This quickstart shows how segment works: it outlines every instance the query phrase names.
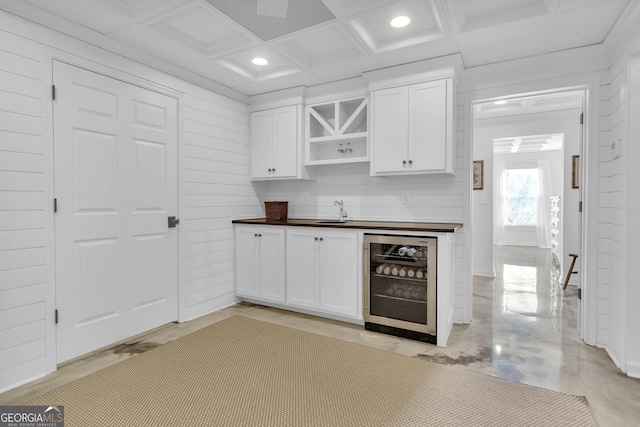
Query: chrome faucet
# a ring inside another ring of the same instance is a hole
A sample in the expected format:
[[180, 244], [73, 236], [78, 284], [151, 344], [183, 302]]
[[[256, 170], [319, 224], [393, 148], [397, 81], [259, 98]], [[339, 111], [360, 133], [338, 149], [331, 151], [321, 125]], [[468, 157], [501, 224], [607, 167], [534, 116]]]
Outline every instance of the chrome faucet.
[[341, 199], [340, 201], [334, 201], [334, 205], [339, 206], [340, 208], [339, 221], [344, 222], [346, 219], [348, 215], [345, 209], [344, 208], [344, 203]]

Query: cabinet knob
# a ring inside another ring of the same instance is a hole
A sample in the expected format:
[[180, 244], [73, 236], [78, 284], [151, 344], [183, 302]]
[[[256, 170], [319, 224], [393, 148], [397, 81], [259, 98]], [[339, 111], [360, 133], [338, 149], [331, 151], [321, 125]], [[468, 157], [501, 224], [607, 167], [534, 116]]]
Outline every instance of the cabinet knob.
[[277, 170], [274, 168], [273, 167], [272, 172], [275, 172]]
[[262, 234], [258, 234], [258, 237], [262, 237]]
[[317, 241], [318, 241], [318, 237], [315, 237], [314, 240]]
[[268, 172], [271, 172], [273, 170], [270, 168], [269, 167]]
[[254, 237], [258, 237], [258, 234], [256, 233], [254, 233]]
[[322, 241], [323, 241], [323, 237], [320, 237], [319, 240]]
[[412, 163], [412, 160], [410, 160], [408, 161], [409, 165], [412, 165], [413, 161]]
[[404, 165], [406, 165], [407, 161], [405, 160], [403, 160], [402, 163]]

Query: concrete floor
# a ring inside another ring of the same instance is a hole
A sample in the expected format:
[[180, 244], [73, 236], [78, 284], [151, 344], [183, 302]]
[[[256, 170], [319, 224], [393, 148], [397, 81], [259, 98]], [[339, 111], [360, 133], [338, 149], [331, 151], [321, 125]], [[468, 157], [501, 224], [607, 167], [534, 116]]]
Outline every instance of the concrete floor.
[[601, 426], [640, 426], [640, 380], [628, 377], [619, 371], [604, 350], [586, 345], [579, 339], [576, 290], [572, 285], [565, 292], [553, 277], [558, 277], [548, 250], [518, 247], [495, 247], [496, 279], [478, 277], [474, 278], [474, 293], [473, 322], [468, 325], [455, 325], [446, 348], [367, 331], [360, 326], [244, 303], [238, 304], [186, 323], [167, 325], [113, 346], [63, 364], [51, 375], [0, 395], [0, 404], [17, 404], [107, 366], [236, 314], [424, 359], [510, 380], [571, 394], [585, 395]]

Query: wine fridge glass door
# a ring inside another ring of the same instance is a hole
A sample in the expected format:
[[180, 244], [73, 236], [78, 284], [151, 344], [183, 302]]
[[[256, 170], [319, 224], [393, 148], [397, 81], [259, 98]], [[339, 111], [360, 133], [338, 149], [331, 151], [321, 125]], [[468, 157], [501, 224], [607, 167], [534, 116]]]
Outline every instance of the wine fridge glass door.
[[436, 261], [435, 253], [437, 246], [435, 238], [421, 238], [397, 236], [366, 235], [365, 239], [368, 255], [365, 265], [366, 292], [365, 310], [365, 320], [401, 328], [435, 333]]

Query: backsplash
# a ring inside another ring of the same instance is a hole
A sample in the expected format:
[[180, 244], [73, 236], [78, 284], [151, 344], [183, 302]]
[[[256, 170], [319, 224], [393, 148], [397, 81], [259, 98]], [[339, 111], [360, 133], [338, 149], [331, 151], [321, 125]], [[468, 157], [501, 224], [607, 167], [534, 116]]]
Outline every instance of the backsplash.
[[[331, 165], [317, 167], [315, 181], [283, 181], [257, 182], [253, 184], [260, 201], [289, 201], [288, 216], [302, 218], [338, 218], [339, 208], [332, 203], [337, 200], [343, 200], [349, 219], [372, 220], [424, 221], [447, 222], [462, 222], [464, 217], [461, 202], [463, 197], [462, 174], [454, 175], [424, 175], [373, 177], [369, 176], [369, 163], [357, 163], [353, 164]], [[403, 197], [408, 192], [408, 203], [403, 204]], [[303, 204], [303, 193], [308, 198]]]

